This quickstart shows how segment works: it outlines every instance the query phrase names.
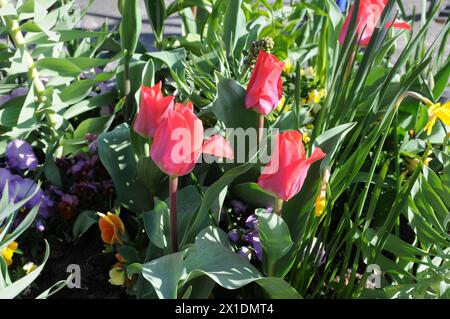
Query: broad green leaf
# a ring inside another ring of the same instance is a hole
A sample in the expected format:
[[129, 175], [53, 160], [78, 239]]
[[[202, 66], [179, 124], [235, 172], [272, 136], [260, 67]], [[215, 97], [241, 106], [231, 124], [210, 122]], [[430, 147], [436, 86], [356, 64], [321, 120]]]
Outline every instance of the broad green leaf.
[[143, 219], [146, 233], [151, 242], [161, 249], [167, 250], [170, 245], [170, 230], [168, 225], [170, 225], [169, 214], [169, 208], [165, 202], [155, 198], [154, 201], [154, 206], [153, 210], [143, 213]]
[[263, 189], [256, 183], [251, 182], [249, 183], [244, 183], [233, 186], [231, 191], [234, 195], [238, 197], [247, 203], [256, 207], [260, 207], [262, 208], [266, 207], [273, 206], [274, 201], [274, 197]]
[[236, 81], [229, 79], [221, 79], [218, 86], [218, 91], [216, 99], [213, 104], [213, 111], [217, 118], [225, 123], [227, 128], [240, 128], [244, 129], [257, 127], [257, 122], [258, 114], [251, 110], [247, 110], [245, 106], [245, 98], [246, 92]]
[[56, 72], [59, 76], [66, 77], [75, 77], [79, 75], [82, 71], [78, 66], [71, 62], [61, 58], [43, 58], [35, 62], [36, 67], [41, 70], [50, 70]]
[[68, 120], [72, 118], [82, 114], [89, 111], [105, 106], [113, 105], [115, 100], [117, 97], [117, 92], [109, 92], [97, 95], [91, 98], [85, 99], [82, 101], [71, 106], [64, 111], [63, 117]]
[[79, 214], [76, 219], [73, 226], [72, 231], [73, 238], [78, 239], [92, 226], [98, 222], [98, 217], [95, 211], [90, 210], [86, 210]]
[[185, 275], [186, 270], [183, 261], [183, 257], [184, 251], [172, 254], [166, 255], [150, 262], [143, 264], [142, 273], [143, 277], [151, 283], [160, 299], [177, 299], [178, 282], [180, 281], [181, 277]]
[[86, 98], [92, 90], [92, 86], [95, 85], [96, 81], [89, 79], [85, 79], [74, 82], [62, 90], [60, 94], [60, 97], [63, 102], [69, 105], [71, 105], [79, 102]]
[[112, 178], [117, 192], [118, 201], [127, 208], [138, 214], [151, 209], [151, 198], [143, 184], [137, 180], [137, 174], [136, 170], [137, 160], [132, 149], [129, 136], [129, 125], [123, 124], [117, 127], [112, 131], [100, 135], [98, 139], [99, 143], [99, 155], [103, 164]]
[[259, 223], [259, 227], [258, 230], [263, 251], [263, 266], [265, 274], [270, 277], [278, 277], [283, 278], [289, 271], [292, 266], [295, 256], [287, 256], [289, 258], [283, 258], [288, 255], [293, 245], [288, 227], [281, 217], [274, 213], [270, 213], [261, 209], [256, 211]]

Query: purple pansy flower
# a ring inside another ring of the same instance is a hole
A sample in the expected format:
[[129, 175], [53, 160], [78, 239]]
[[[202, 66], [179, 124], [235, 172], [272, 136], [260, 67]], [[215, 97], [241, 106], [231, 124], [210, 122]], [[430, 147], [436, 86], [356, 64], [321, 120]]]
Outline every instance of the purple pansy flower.
[[236, 242], [239, 240], [239, 234], [238, 230], [234, 229], [228, 232], [228, 236], [231, 241]]
[[246, 220], [245, 225], [250, 229], [257, 229], [258, 227], [258, 219], [256, 215], [257, 214], [251, 214]]
[[38, 161], [34, 153], [32, 148], [26, 141], [20, 140], [14, 140], [7, 145], [5, 153], [8, 163], [11, 168], [15, 168], [23, 170], [33, 170], [38, 166]]
[[259, 234], [257, 230], [253, 230], [255, 231], [252, 231], [246, 235], [245, 235], [244, 239], [251, 244], [256, 254], [258, 260], [262, 261], [262, 248], [259, 237]]
[[28, 92], [28, 88], [24, 87], [20, 87], [11, 91], [9, 95], [6, 95], [0, 96], [0, 105], [2, 105], [7, 102], [16, 97], [26, 95]]
[[79, 204], [79, 200], [78, 200], [77, 196], [68, 194], [63, 194], [61, 197], [61, 202], [67, 203], [68, 205], [73, 206], [77, 206]]
[[243, 247], [242, 246], [238, 252], [238, 255], [249, 260], [251, 259], [251, 251], [248, 247], [244, 246]]
[[11, 179], [13, 175], [11, 173], [8, 169], [4, 168], [0, 168], [0, 197], [2, 193], [6, 183], [8, 180], [9, 188], [10, 190], [11, 188], [10, 183], [11, 185]]
[[246, 211], [247, 208], [245, 204], [242, 202], [234, 199], [230, 201], [230, 205], [233, 211], [233, 213], [238, 214], [240, 214]]
[[70, 172], [75, 175], [76, 174], [81, 173], [79, 172], [83, 171], [85, 165], [85, 161], [81, 160], [77, 162], [70, 168]]
[[[14, 201], [18, 202], [29, 196], [35, 192], [38, 185], [32, 180], [28, 178], [22, 178], [16, 174], [12, 180], [10, 194], [14, 197]], [[40, 204], [38, 213], [41, 217], [46, 218], [50, 217], [51, 209], [53, 203], [49, 197], [39, 188], [36, 192], [24, 206], [29, 210], [36, 206]]]

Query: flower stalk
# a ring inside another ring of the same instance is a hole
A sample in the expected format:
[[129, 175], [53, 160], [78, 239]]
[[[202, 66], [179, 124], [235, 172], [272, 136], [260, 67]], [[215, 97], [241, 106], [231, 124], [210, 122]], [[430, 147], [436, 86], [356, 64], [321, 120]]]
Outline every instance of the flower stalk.
[[274, 211], [277, 215], [281, 216], [282, 212], [282, 210], [284, 202], [282, 199], [278, 198], [276, 198], [275, 201]]
[[169, 191], [170, 213], [171, 233], [172, 251], [174, 252], [178, 252], [179, 248], [178, 247], [178, 240], [177, 217], [177, 207], [176, 194], [178, 186], [178, 177], [176, 176], [170, 176], [169, 179]]
[[258, 117], [258, 144], [261, 148], [261, 144], [264, 136], [264, 131], [265, 117], [263, 114], [259, 114]]

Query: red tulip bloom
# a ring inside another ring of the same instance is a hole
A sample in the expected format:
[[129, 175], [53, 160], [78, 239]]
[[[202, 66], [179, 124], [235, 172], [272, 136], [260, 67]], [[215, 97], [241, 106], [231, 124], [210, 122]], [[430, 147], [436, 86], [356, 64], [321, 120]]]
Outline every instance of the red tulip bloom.
[[301, 190], [311, 164], [323, 158], [326, 154], [319, 148], [315, 148], [311, 156], [307, 159], [302, 140], [302, 135], [297, 131], [286, 131], [278, 135], [271, 161], [264, 169], [258, 181], [259, 186], [271, 193], [278, 198], [287, 201], [296, 195]]
[[276, 57], [261, 50], [259, 53], [257, 61], [247, 88], [245, 103], [247, 109], [252, 109], [261, 114], [266, 115], [272, 112], [282, 97], [282, 81], [281, 76], [285, 63], [279, 61]]
[[153, 137], [156, 129], [163, 119], [167, 117], [169, 110], [173, 108], [174, 97], [172, 96], [164, 97], [161, 88], [161, 82], [152, 87], [141, 86], [141, 97], [139, 111], [134, 124], [134, 131], [145, 137]]
[[213, 136], [203, 145], [204, 128], [202, 123], [193, 112], [193, 106], [190, 102], [185, 106], [178, 102], [173, 109], [169, 111], [168, 115], [156, 129], [155, 134], [150, 153], [152, 158], [161, 170], [170, 176], [182, 176], [190, 173], [193, 169], [202, 152], [210, 154], [215, 156], [232, 158], [233, 153], [230, 146], [222, 136]]
[[[356, 19], [356, 23], [357, 31], [356, 29], [357, 36], [360, 41], [359, 45], [365, 47], [369, 44], [372, 35], [380, 19], [388, 0], [361, 0]], [[349, 24], [354, 10], [354, 5], [352, 5], [347, 16], [339, 37], [339, 42], [343, 44], [347, 33]], [[390, 27], [391, 25], [395, 28], [407, 29], [411, 29], [411, 27], [408, 23], [396, 20], [387, 24], [386, 27]]]
[[213, 156], [233, 159], [234, 157], [234, 153], [230, 145], [226, 139], [220, 135], [214, 135], [203, 144], [202, 151], [205, 154], [213, 155]]

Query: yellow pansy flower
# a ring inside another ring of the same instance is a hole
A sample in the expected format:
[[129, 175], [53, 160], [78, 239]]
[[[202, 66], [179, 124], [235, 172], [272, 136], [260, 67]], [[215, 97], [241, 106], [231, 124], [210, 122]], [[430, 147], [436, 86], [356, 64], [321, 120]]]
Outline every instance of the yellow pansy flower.
[[109, 278], [110, 276], [109, 282], [111, 285], [120, 286], [124, 285], [125, 283], [125, 272], [123, 268], [114, 266], [109, 272]]
[[319, 90], [315, 89], [309, 93], [308, 103], [312, 103], [313, 102], [317, 104], [326, 96], [326, 91], [323, 89]]
[[37, 267], [33, 262], [29, 262], [27, 263], [23, 266], [23, 270], [27, 271], [26, 272], [26, 274], [28, 274], [35, 270]]
[[429, 115], [429, 122], [426, 124], [425, 129], [427, 133], [427, 135], [431, 135], [432, 131], [437, 119], [439, 119], [446, 125], [450, 125], [450, 101], [442, 105], [440, 104], [442, 103], [433, 104], [429, 107], [428, 111]]
[[14, 241], [13, 240], [2, 252], [2, 257], [5, 261], [8, 266], [10, 266], [13, 262], [12, 258], [15, 252], [17, 251], [18, 247], [18, 243]]

